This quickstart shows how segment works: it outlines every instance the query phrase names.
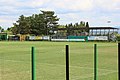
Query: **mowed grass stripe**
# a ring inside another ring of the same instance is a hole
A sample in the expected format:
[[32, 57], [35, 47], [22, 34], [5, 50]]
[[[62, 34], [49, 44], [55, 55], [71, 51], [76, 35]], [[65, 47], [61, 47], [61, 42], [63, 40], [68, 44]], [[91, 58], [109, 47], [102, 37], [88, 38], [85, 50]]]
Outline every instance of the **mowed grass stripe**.
[[[37, 64], [50, 66], [59, 67], [65, 67], [63, 68], [67, 67], [64, 65], [56, 64], [44, 63], [39, 63], [39, 61]], [[23, 62], [21, 63], [25, 63], [28, 64], [26, 63], [30, 64], [31, 62], [26, 61], [28, 62], [22, 61], [11, 60], [7, 60], [1, 59], [0, 60], [8, 61], [7, 62], [19, 63]], [[76, 66], [71, 66], [70, 64], [70, 68], [78, 68], [91, 69], [93, 70], [95, 68], [88, 67]], [[116, 70], [103, 69], [99, 68], [98, 69], [98, 70], [102, 70], [106, 71], [117, 72]]]

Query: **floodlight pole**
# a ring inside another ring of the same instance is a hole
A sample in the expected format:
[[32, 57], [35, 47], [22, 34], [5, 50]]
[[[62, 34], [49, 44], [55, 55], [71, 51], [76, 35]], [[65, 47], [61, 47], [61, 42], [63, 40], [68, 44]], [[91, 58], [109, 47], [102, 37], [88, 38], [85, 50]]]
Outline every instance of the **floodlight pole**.
[[69, 80], [69, 45], [66, 45], [66, 80]]
[[97, 70], [98, 64], [97, 61], [98, 63], [97, 59], [98, 61], [97, 50], [97, 44], [94, 44], [94, 80], [98, 80], [98, 75]]
[[36, 76], [35, 69], [36, 68], [35, 63], [35, 51], [34, 47], [30, 48], [32, 49], [31, 52], [31, 58], [32, 70], [32, 80], [36, 80]]

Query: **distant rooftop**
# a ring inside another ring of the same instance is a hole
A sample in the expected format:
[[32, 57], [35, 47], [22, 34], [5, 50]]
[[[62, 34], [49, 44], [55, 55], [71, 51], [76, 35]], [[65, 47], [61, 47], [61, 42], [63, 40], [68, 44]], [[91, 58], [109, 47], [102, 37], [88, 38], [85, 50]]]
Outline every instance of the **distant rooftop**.
[[[114, 29], [118, 29], [120, 28], [108, 27], [89, 27], [89, 29]], [[81, 30], [88, 29], [87, 27], [81, 27], [79, 28], [70, 28], [68, 29], [77, 30]], [[58, 30], [66, 30], [68, 28], [58, 28]]]
[[89, 29], [118, 29], [120, 28], [108, 27], [89, 27]]

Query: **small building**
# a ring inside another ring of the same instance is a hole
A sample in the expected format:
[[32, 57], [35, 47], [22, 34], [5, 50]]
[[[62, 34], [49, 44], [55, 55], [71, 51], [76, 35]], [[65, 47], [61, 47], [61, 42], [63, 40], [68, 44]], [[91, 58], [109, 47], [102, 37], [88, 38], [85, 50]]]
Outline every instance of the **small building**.
[[107, 36], [113, 33], [118, 33], [119, 28], [118, 30], [118, 28], [110, 27], [90, 27], [89, 30], [89, 36]]
[[[55, 35], [52, 36], [53, 39], [68, 39], [68, 38], [71, 38], [72, 35], [72, 38], [75, 37], [75, 40], [76, 38], [81, 38], [82, 39], [81, 37], [83, 37], [84, 36], [86, 39], [85, 40], [87, 40], [87, 38], [86, 37], [88, 37], [88, 39], [90, 39], [90, 40], [110, 40], [110, 36], [111, 34], [118, 33], [118, 31], [119, 29], [118, 28], [114, 28], [114, 27], [80, 27], [80, 28], [68, 28], [68, 29], [67, 28], [59, 28], [56, 30], [58, 32]], [[82, 36], [80, 37], [80, 36]]]

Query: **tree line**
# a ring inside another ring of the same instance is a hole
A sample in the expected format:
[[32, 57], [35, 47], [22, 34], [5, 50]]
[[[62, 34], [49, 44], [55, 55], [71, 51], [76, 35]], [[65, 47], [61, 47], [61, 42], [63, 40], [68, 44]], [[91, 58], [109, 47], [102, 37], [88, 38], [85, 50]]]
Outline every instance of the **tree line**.
[[[66, 31], [67, 35], [78, 35], [83, 32], [85, 32], [89, 33], [89, 23], [87, 22], [82, 21], [79, 23], [72, 24], [72, 23], [64, 25], [60, 25], [59, 28], [66, 28]], [[80, 28], [86, 28], [84, 29], [78, 29]], [[62, 30], [62, 32], [63, 32], [63, 31]], [[64, 32], [65, 32], [65, 31], [64, 30]]]
[[[73, 24], [72, 23], [64, 25], [59, 25], [58, 22], [60, 18], [58, 18], [54, 11], [42, 11], [41, 9], [41, 13], [37, 14], [34, 14], [30, 16], [25, 16], [23, 15], [19, 16], [18, 20], [14, 23], [13, 22], [13, 27], [8, 28], [7, 30], [12, 32], [14, 34], [26, 34], [41, 35], [50, 35], [55, 33], [53, 32], [59, 28], [65, 28], [67, 29], [67, 33], [70, 34], [84, 32], [89, 32], [89, 30], [88, 29], [83, 31], [84, 30], [77, 30], [79, 31], [75, 30], [77, 31], [72, 30], [72, 28], [76, 28], [85, 27], [89, 28], [89, 26], [88, 22], [80, 21], [82, 22]], [[2, 26], [0, 29], [4, 30], [2, 28]]]
[[54, 30], [58, 27], [58, 22], [56, 21], [59, 21], [59, 18], [56, 16], [54, 11], [40, 11], [43, 13], [38, 14], [34, 14], [31, 16], [25, 17], [27, 16], [21, 15], [17, 21], [15, 21], [17, 22], [12, 24], [15, 26], [8, 29], [10, 30], [14, 33], [12, 34], [27, 34], [42, 35], [48, 35], [53, 34]]

